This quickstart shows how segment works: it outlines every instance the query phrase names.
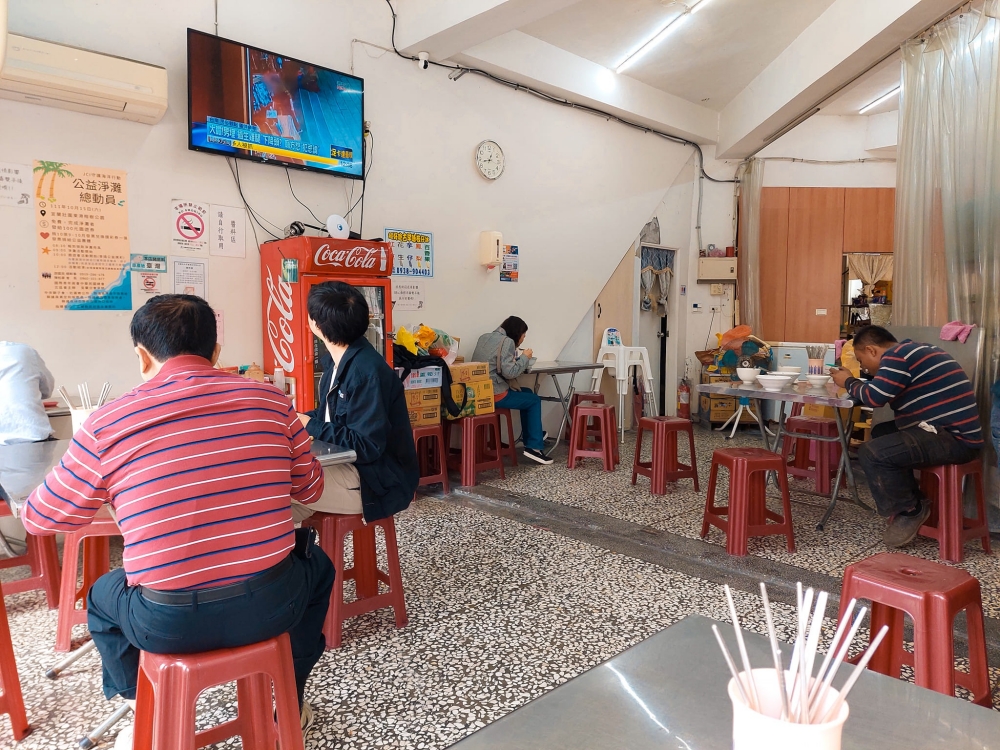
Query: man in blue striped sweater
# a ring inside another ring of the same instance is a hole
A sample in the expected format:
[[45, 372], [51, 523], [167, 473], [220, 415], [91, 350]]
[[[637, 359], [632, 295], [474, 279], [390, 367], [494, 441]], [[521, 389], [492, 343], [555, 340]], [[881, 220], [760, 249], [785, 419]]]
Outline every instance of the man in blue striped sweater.
[[866, 383], [842, 368], [833, 372], [833, 380], [859, 402], [870, 407], [892, 406], [896, 421], [876, 425], [871, 440], [861, 446], [859, 457], [880, 515], [889, 519], [884, 535], [887, 547], [900, 547], [912, 541], [931, 513], [931, 505], [921, 492], [912, 470], [928, 466], [965, 463], [976, 459], [984, 443], [974, 389], [960, 365], [940, 348], [907, 340], [900, 342], [885, 328], [870, 326], [861, 330], [854, 338], [855, 355], [864, 369], [875, 377]]

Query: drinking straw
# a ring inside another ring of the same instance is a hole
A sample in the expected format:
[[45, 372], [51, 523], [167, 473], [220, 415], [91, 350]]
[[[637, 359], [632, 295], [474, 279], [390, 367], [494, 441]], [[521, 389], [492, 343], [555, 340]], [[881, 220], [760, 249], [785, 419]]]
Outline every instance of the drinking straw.
[[806, 669], [806, 635], [811, 607], [813, 602], [814, 590], [810, 587], [806, 591], [802, 606], [799, 611], [799, 625], [797, 633], [797, 640], [799, 644], [799, 655], [800, 663], [797, 683], [798, 691], [798, 715], [801, 723], [808, 723], [808, 716], [806, 702], [806, 689], [808, 685], [809, 675]]
[[820, 706], [822, 703], [822, 697], [830, 686], [845, 657], [867, 611], [867, 607], [861, 607], [848, 632], [844, 639], [833, 663], [825, 676], [821, 687], [817, 693], [816, 699]]
[[810, 631], [807, 641], [806, 650], [806, 670], [805, 672], [808, 685], [808, 678], [812, 676], [815, 659], [827, 604], [828, 592], [820, 592], [817, 598]]
[[742, 684], [738, 671], [731, 654], [720, 634], [717, 625], [713, 624], [711, 629], [715, 635], [728, 667], [731, 672], [742, 698], [747, 705], [750, 706], [750, 702]]
[[821, 683], [832, 660], [839, 646], [841, 638], [851, 621], [851, 617], [857, 602], [857, 599], [852, 599], [845, 610], [844, 615], [839, 622], [829, 649], [816, 676], [816, 681], [812, 686], [810, 693], [810, 699], [815, 699]]
[[841, 706], [846, 700], [848, 694], [866, 668], [875, 651], [879, 646], [889, 629], [888, 625], [884, 625], [880, 630], [851, 675], [845, 683], [840, 692], [838, 697], [831, 708], [819, 723], [825, 723], [831, 720], [839, 711]]
[[72, 404], [69, 395], [64, 386], [59, 386], [58, 391], [65, 402], [67, 407], [72, 409]]
[[750, 704], [753, 710], [759, 711], [759, 699], [743, 637], [739, 622], [739, 620], [730, 588], [727, 583], [724, 588], [726, 594], [731, 617], [739, 650], [745, 673], [747, 674], [752, 700]]
[[769, 637], [782, 706], [781, 719], [788, 721], [790, 714], [790, 710], [780, 650], [778, 646], [771, 609], [765, 583], [760, 581], [760, 587]]

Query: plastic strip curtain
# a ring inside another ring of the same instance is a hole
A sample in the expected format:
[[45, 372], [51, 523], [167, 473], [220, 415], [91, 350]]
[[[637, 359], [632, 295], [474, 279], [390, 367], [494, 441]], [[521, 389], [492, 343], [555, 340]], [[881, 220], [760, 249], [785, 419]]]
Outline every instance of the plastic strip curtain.
[[[640, 281], [643, 293], [641, 303], [641, 310], [645, 312], [657, 312], [662, 316], [667, 315], [667, 305], [669, 293], [669, 286], [674, 270], [675, 251], [671, 249], [655, 248], [641, 245], [641, 264]], [[658, 278], [659, 296], [654, 298], [654, 284]]]
[[740, 308], [740, 322], [750, 326], [751, 330], [759, 334], [761, 330], [761, 287], [759, 253], [759, 240], [761, 220], [761, 191], [763, 183], [764, 163], [761, 159], [751, 159], [744, 168], [740, 180], [740, 203], [741, 241], [738, 258], [738, 269]]
[[[895, 245], [894, 320], [901, 325], [941, 325], [954, 319], [976, 324], [984, 329], [984, 346], [976, 388], [985, 434], [989, 437], [990, 387], [997, 377], [1000, 329], [1000, 113], [1000, 28], [998, 0], [978, 0], [902, 47], [903, 71], [898, 150]], [[994, 475], [990, 494], [992, 504], [997, 504]], [[983, 456], [995, 466], [995, 455]]]

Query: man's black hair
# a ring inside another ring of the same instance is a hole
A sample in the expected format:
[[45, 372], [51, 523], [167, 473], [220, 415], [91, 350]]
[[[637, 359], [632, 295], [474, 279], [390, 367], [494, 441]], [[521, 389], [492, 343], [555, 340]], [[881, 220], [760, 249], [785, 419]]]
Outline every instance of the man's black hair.
[[897, 339], [886, 329], [879, 326], [871, 325], [863, 328], [855, 334], [853, 341], [855, 349], [866, 346], [889, 347], [893, 344], [897, 343]]
[[519, 344], [522, 338], [528, 330], [527, 324], [520, 318], [516, 316], [511, 316], [504, 320], [501, 326], [509, 338], [513, 340], [515, 344]]
[[151, 298], [134, 313], [130, 326], [130, 333], [134, 345], [144, 347], [154, 359], [162, 363], [181, 355], [195, 355], [211, 360], [217, 341], [217, 330], [215, 313], [208, 303], [200, 297], [186, 294], [164, 294]]
[[314, 285], [309, 292], [307, 303], [308, 314], [329, 342], [341, 346], [349, 346], [364, 335], [368, 330], [370, 322], [368, 305], [364, 295], [355, 287], [342, 281], [330, 281]]

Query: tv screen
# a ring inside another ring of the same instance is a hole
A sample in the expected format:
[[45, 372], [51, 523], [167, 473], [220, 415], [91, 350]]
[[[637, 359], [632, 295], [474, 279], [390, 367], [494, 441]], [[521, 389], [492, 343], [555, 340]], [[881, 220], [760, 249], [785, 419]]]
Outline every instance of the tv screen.
[[319, 171], [357, 179], [363, 177], [363, 79], [188, 28], [189, 148], [289, 167]]

